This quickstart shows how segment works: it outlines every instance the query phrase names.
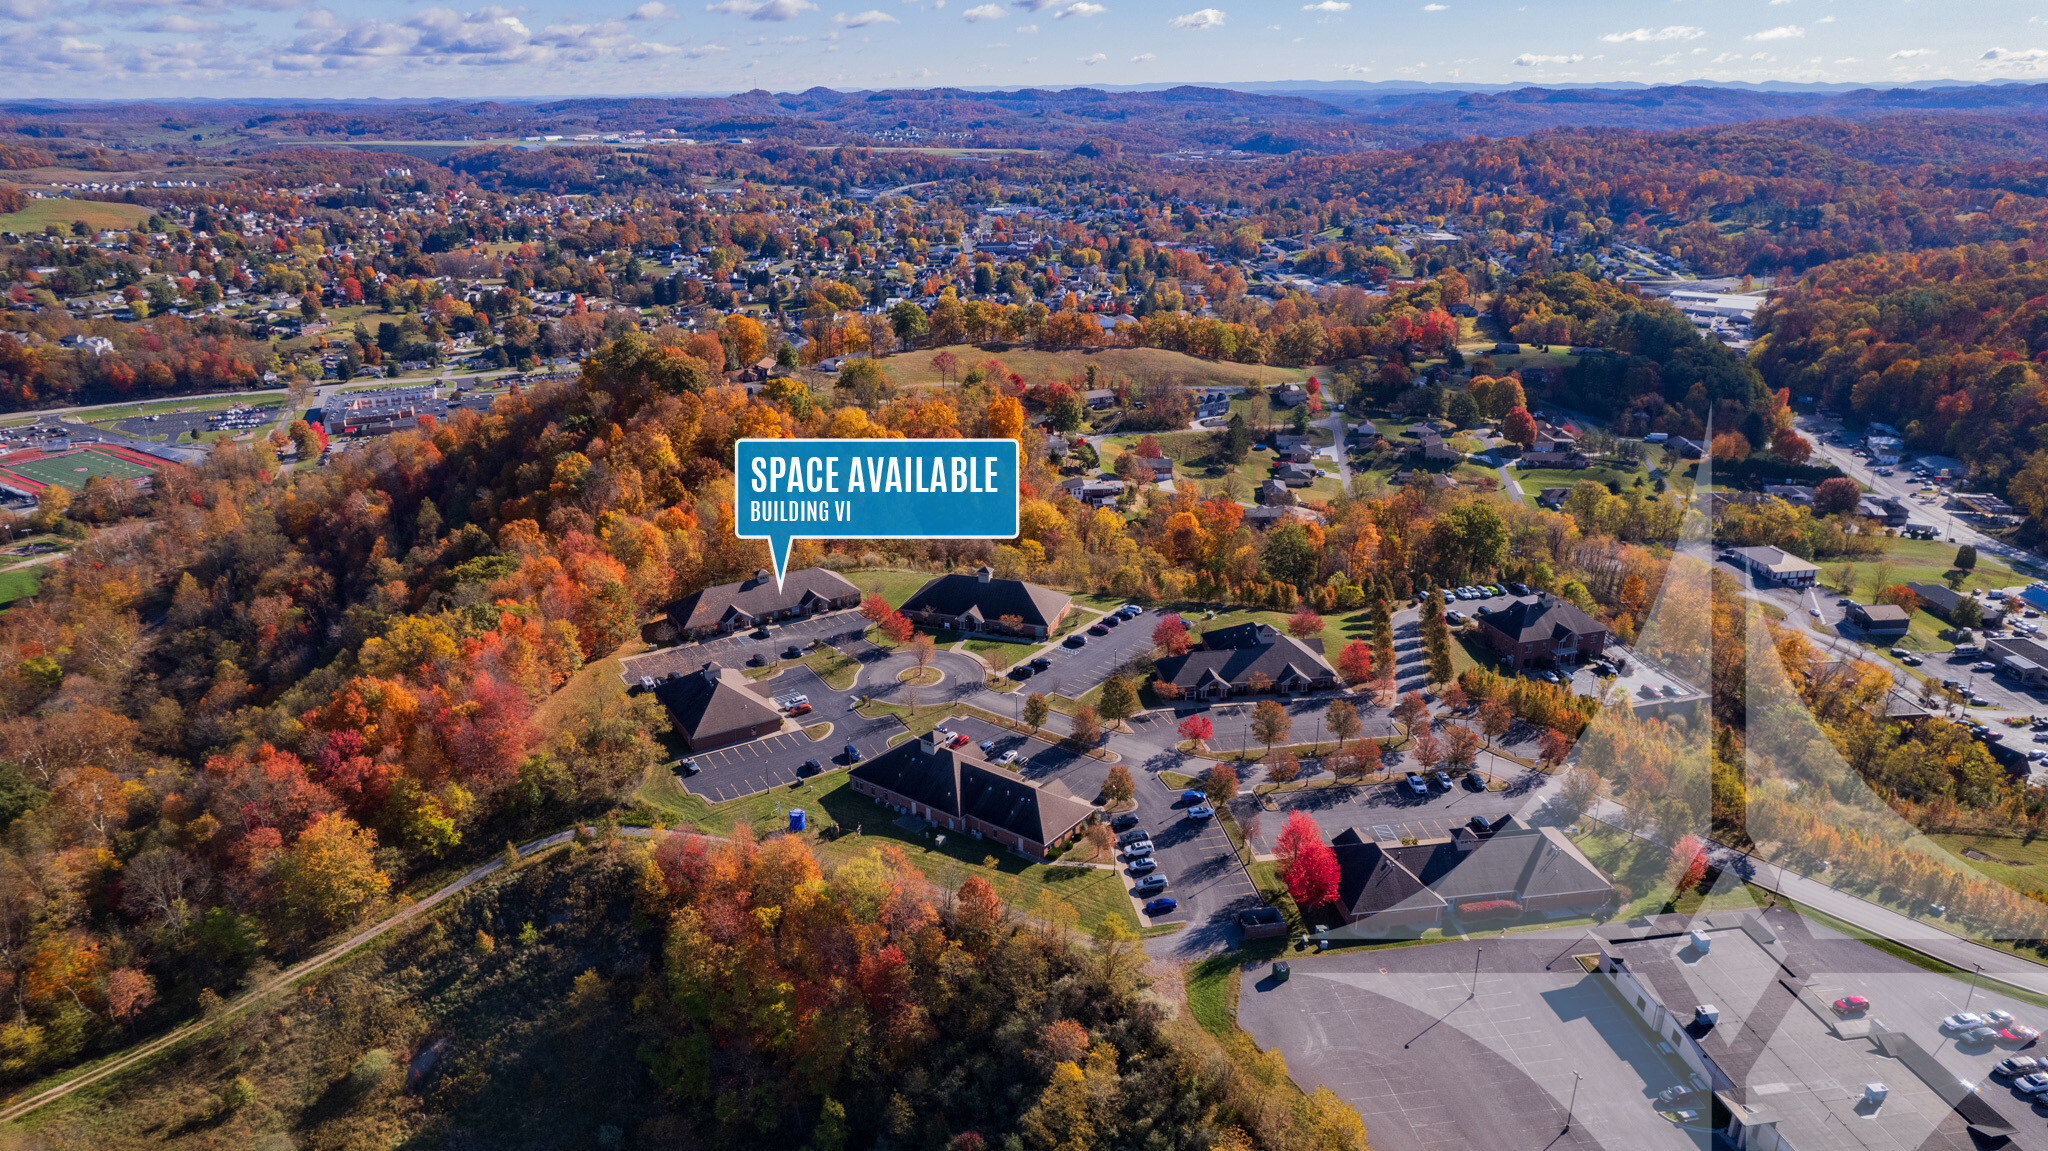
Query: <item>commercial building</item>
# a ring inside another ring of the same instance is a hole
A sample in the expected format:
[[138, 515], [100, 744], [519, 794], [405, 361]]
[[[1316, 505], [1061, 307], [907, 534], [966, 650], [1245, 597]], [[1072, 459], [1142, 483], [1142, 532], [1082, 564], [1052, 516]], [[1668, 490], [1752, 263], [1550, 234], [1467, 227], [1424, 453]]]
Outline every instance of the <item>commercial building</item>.
[[1850, 623], [1869, 635], [1885, 637], [1897, 637], [1906, 635], [1909, 629], [1910, 615], [1905, 609], [1889, 604], [1862, 605], [1852, 603], [1847, 609], [1847, 616]]
[[918, 624], [981, 634], [1046, 639], [1071, 606], [1067, 595], [1025, 581], [995, 578], [990, 567], [983, 565], [973, 574], [946, 574], [930, 581], [902, 605], [901, 612]]
[[854, 791], [926, 820], [945, 830], [991, 838], [1023, 854], [1043, 859], [1071, 840], [1095, 810], [1056, 780], [1038, 784], [984, 761], [970, 748], [955, 749], [938, 745], [929, 732], [919, 739], [906, 741], [851, 769], [849, 785]]
[[806, 617], [826, 611], [858, 606], [861, 592], [837, 573], [825, 568], [806, 568], [789, 571], [779, 588], [770, 571], [759, 568], [749, 580], [704, 588], [667, 606], [668, 639], [695, 639], [752, 628], [771, 621]]
[[1987, 659], [1999, 666], [2000, 672], [2027, 686], [2040, 686], [2048, 683], [2048, 646], [2028, 638], [1991, 638], [1986, 645]]
[[1767, 579], [1781, 586], [1800, 588], [1811, 587], [1817, 582], [1818, 567], [1810, 562], [1776, 547], [1763, 546], [1732, 549], [1725, 557], [1760, 579]]
[[1198, 699], [1215, 699], [1267, 691], [1290, 693], [1330, 688], [1336, 685], [1336, 672], [1324, 657], [1320, 638], [1306, 641], [1285, 635], [1267, 624], [1247, 623], [1203, 633], [1201, 644], [1186, 653], [1157, 661], [1157, 683], [1170, 684], [1183, 696]]
[[675, 729], [692, 751], [702, 751], [756, 739], [778, 730], [783, 722], [779, 712], [754, 693], [748, 680], [736, 669], [724, 668], [715, 662], [708, 662], [698, 671], [670, 675], [655, 686], [655, 696], [669, 712]]
[[322, 422], [328, 435], [376, 435], [417, 427], [419, 416], [446, 417], [448, 404], [432, 385], [404, 385], [361, 392], [332, 395], [323, 403]]
[[1338, 909], [1349, 925], [1369, 934], [1408, 935], [1456, 922], [1462, 913], [1490, 918], [1563, 917], [1592, 914], [1612, 899], [1612, 880], [1555, 827], [1531, 828], [1507, 814], [1491, 822], [1476, 819], [1438, 839], [1410, 843], [1373, 840], [1350, 827], [1331, 841], [1340, 866]]
[[1952, 624], [1957, 624], [1956, 612], [1966, 599], [1975, 604], [1982, 626], [1996, 627], [2003, 619], [2006, 611], [2002, 600], [1984, 599], [1957, 592], [1941, 584], [1916, 582], [1906, 585], [1930, 613]]
[[1478, 612], [1477, 619], [1481, 634], [1512, 668], [1523, 669], [1550, 663], [1571, 663], [1600, 656], [1610, 637], [1609, 629], [1569, 602], [1546, 592], [1534, 598], [1516, 600], [1498, 609]]

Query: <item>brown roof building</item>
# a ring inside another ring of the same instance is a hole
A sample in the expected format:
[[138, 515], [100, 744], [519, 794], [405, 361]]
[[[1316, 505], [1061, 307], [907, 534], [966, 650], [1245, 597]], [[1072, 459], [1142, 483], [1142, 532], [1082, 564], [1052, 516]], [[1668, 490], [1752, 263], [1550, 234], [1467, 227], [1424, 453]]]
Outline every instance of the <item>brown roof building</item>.
[[1295, 692], [1335, 687], [1336, 673], [1324, 657], [1320, 639], [1304, 641], [1285, 635], [1267, 624], [1247, 623], [1203, 633], [1201, 644], [1185, 654], [1159, 660], [1156, 666], [1158, 682], [1173, 684], [1184, 695], [1199, 699], [1221, 698], [1263, 690]]
[[668, 625], [674, 639], [693, 639], [747, 629], [768, 621], [809, 616], [820, 612], [857, 606], [861, 592], [852, 584], [830, 569], [813, 567], [789, 571], [779, 589], [770, 571], [760, 569], [748, 580], [705, 588], [668, 605]]
[[1568, 662], [1599, 657], [1610, 635], [1608, 629], [1571, 603], [1545, 592], [1534, 598], [1514, 601], [1497, 610], [1478, 612], [1477, 619], [1482, 634], [1513, 668], [1520, 669], [1552, 662]]
[[1476, 818], [1444, 838], [1407, 845], [1376, 842], [1349, 828], [1331, 841], [1340, 866], [1338, 909], [1348, 923], [1403, 936], [1446, 925], [1464, 905], [1505, 900], [1519, 904], [1523, 913], [1557, 917], [1590, 914], [1610, 900], [1612, 880], [1556, 828], [1530, 828], [1508, 815], [1490, 823]]
[[1039, 785], [986, 762], [968, 750], [939, 746], [928, 733], [919, 739], [906, 741], [853, 768], [849, 774], [852, 790], [926, 819], [946, 830], [980, 834], [1031, 857], [1044, 858], [1070, 840], [1095, 811], [1056, 780]]
[[723, 668], [716, 662], [707, 662], [700, 671], [672, 675], [655, 686], [656, 698], [666, 707], [678, 732], [692, 751], [702, 751], [755, 739], [780, 729], [782, 718], [778, 711], [752, 692], [749, 682], [737, 669]]
[[929, 581], [903, 605], [900, 612], [919, 624], [980, 633], [1011, 634], [1044, 639], [1066, 613], [1072, 600], [1067, 595], [1019, 580], [994, 578], [991, 567], [983, 566], [974, 574], [947, 574]]

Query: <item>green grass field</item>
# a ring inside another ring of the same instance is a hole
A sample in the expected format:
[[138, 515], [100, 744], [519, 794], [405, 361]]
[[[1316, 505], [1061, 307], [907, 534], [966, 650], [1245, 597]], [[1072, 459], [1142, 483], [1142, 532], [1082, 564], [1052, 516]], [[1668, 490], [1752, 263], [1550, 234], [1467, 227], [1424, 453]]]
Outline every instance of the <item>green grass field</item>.
[[1645, 472], [1625, 472], [1605, 467], [1591, 467], [1579, 470], [1542, 468], [1528, 469], [1513, 469], [1510, 473], [1522, 486], [1523, 490], [1532, 497], [1545, 488], [1552, 487], [1570, 488], [1579, 481], [1588, 480], [1605, 485], [1611, 482], [1617, 483], [1624, 489], [1631, 487], [1639, 477], [1645, 479], [1646, 487], [1654, 482], [1647, 480]]
[[5, 605], [35, 595], [39, 588], [43, 564], [0, 571], [0, 605]]
[[146, 477], [152, 473], [152, 469], [107, 453], [86, 449], [80, 449], [44, 459], [15, 464], [5, 469], [18, 476], [44, 484], [53, 484], [74, 492], [81, 491], [91, 476], [103, 476], [125, 481]]
[[0, 231], [20, 233], [41, 233], [48, 225], [56, 224], [68, 227], [75, 222], [82, 221], [95, 229], [128, 229], [142, 224], [152, 212], [149, 208], [138, 205], [57, 198], [45, 198], [30, 201], [22, 211], [0, 216]]
[[893, 607], [899, 607], [935, 576], [931, 573], [914, 572], [889, 569], [862, 569], [843, 573], [846, 579], [860, 589], [863, 595], [878, 594]]

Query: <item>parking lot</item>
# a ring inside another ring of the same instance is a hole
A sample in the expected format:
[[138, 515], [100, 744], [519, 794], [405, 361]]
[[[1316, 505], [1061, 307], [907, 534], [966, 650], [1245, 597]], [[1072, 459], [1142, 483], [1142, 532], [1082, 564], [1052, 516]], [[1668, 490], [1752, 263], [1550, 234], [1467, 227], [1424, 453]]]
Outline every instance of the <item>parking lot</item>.
[[1397, 839], [1406, 836], [1422, 839], [1440, 837], [1475, 816], [1490, 820], [1505, 814], [1523, 814], [1544, 776], [1528, 770], [1500, 791], [1473, 792], [1459, 778], [1448, 792], [1430, 782], [1428, 796], [1416, 796], [1403, 780], [1357, 788], [1308, 789], [1272, 794], [1279, 811], [1263, 811], [1252, 797], [1240, 796], [1231, 809], [1242, 827], [1257, 817], [1254, 842], [1259, 853], [1270, 853], [1287, 817], [1295, 810], [1307, 812], [1327, 839], [1352, 826], [1370, 838]]
[[1052, 666], [1026, 682], [1023, 690], [1077, 698], [1110, 677], [1121, 665], [1152, 650], [1151, 633], [1157, 618], [1148, 612], [1111, 629], [1108, 635], [1100, 637], [1087, 635], [1085, 627], [1069, 634], [1082, 636], [1088, 642], [1085, 647], [1076, 649], [1065, 646], [1064, 641], [1049, 648], [1043, 654]]
[[[1249, 751], [1261, 747], [1261, 741], [1251, 734], [1251, 721], [1257, 702], [1234, 701], [1207, 707], [1181, 707], [1171, 720], [1160, 712], [1160, 721], [1177, 724], [1184, 715], [1201, 714], [1210, 718], [1214, 731], [1208, 742], [1210, 748], [1220, 751]], [[1334, 691], [1284, 701], [1294, 721], [1284, 742], [1290, 744], [1333, 743], [1336, 737], [1322, 717], [1325, 709], [1342, 696]], [[1386, 738], [1394, 735], [1394, 727], [1385, 712], [1372, 707], [1367, 696], [1357, 695], [1348, 698], [1361, 716], [1361, 738]], [[1314, 774], [1305, 768], [1304, 775]]]

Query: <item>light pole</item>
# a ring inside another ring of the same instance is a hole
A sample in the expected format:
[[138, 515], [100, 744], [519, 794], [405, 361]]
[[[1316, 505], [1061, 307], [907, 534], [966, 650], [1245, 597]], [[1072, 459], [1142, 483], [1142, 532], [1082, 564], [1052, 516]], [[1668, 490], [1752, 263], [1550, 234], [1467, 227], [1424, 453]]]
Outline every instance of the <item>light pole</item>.
[[1981, 963], [1973, 966], [1973, 975], [1969, 985], [1970, 989], [1968, 993], [1962, 1010], [1966, 1012], [1973, 998], [1977, 979], [1981, 974]]
[[1480, 957], [1483, 956], [1483, 948], [1478, 948], [1475, 952], [1475, 958], [1473, 974], [1472, 991], [1468, 994], [1468, 998], [1476, 998], [1476, 985], [1480, 962]]
[[1576, 1094], [1581, 1076], [1579, 1072], [1574, 1071], [1574, 1084], [1572, 1094], [1568, 1105], [1567, 1118], [1564, 1128], [1564, 1132], [1569, 1132], [1572, 1125], [1575, 1106]]

